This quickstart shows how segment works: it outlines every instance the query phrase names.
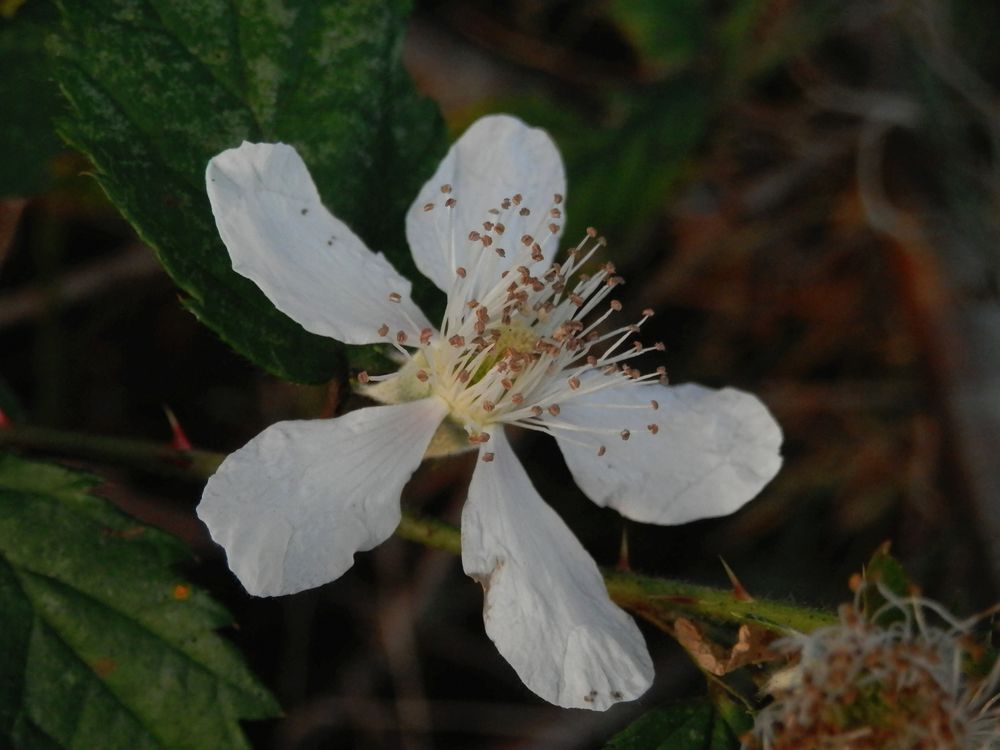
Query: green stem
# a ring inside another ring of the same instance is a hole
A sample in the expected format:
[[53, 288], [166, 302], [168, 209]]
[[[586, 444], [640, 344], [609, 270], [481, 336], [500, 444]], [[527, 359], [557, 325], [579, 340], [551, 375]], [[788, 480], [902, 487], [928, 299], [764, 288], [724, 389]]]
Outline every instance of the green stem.
[[[610, 596], [616, 603], [663, 629], [668, 629], [677, 616], [686, 616], [733, 624], [753, 624], [780, 632], [790, 629], [806, 632], [837, 622], [832, 613], [780, 601], [740, 598], [733, 591], [626, 572], [606, 570], [604, 574]], [[17, 426], [0, 429], [0, 448], [17, 448], [133, 467], [164, 474], [181, 475], [196, 480], [204, 480], [216, 470], [224, 457], [222, 454], [197, 450], [179, 450], [156, 442], [88, 435], [38, 427]], [[434, 519], [422, 518], [405, 512], [395, 534], [403, 538], [454, 554], [461, 554], [459, 529]]]

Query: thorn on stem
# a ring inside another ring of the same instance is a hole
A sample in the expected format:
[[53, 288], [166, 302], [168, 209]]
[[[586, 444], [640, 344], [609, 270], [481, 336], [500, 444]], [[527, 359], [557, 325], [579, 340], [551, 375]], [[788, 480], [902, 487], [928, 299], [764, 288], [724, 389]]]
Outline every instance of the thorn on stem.
[[170, 443], [170, 447], [178, 450], [189, 451], [194, 448], [185, 433], [174, 413], [167, 405], [163, 405], [163, 409], [171, 429], [172, 437]]
[[755, 601], [736, 576], [734, 572], [720, 555], [720, 561], [726, 573], [732, 587], [732, 591], [735, 598], [740, 601], [750, 602]]

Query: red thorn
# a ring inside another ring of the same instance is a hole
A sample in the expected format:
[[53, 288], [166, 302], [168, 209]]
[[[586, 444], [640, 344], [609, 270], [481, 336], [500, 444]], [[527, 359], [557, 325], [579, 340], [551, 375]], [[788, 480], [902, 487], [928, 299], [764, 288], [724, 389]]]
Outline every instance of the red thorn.
[[163, 408], [172, 432], [172, 438], [169, 446], [178, 450], [188, 451], [193, 449], [192, 445], [172, 410], [164, 404]]
[[1, 408], [0, 410], [0, 429], [4, 429], [11, 428], [13, 424], [12, 420], [8, 416]]
[[754, 599], [738, 579], [733, 571], [723, 558], [719, 557], [720, 560], [729, 579], [733, 592], [735, 598], [740, 601], [752, 602]]

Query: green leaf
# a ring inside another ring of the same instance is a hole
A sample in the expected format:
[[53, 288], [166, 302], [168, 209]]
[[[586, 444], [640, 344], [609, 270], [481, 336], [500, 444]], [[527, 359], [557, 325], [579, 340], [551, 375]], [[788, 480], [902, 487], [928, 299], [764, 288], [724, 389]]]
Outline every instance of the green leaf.
[[10, 12], [0, 5], [0, 91], [0, 101], [3, 107], [3, 124], [0, 128], [0, 197], [32, 194], [47, 187], [52, 177], [49, 167], [53, 156], [66, 149], [53, 130], [52, 119], [62, 108], [57, 88], [51, 79], [43, 44], [44, 38], [56, 26], [56, 10], [48, 0], [34, 0], [21, 9], [13, 5]]
[[607, 7], [608, 13], [648, 64], [660, 73], [687, 65], [704, 50], [708, 21], [708, 10], [703, 0], [611, 0]]
[[[900, 562], [893, 557], [890, 551], [890, 542], [886, 541], [877, 549], [864, 570], [864, 577], [867, 584], [863, 593], [863, 611], [866, 618], [871, 620], [875, 615], [888, 601], [881, 592], [880, 587], [900, 598], [907, 598], [913, 593], [914, 585]], [[875, 622], [880, 625], [885, 626], [899, 620], [905, 619], [907, 613], [897, 608], [890, 608], [882, 613]]]
[[233, 272], [214, 223], [205, 190], [204, 171], [210, 157], [245, 140], [292, 143], [302, 154], [328, 207], [415, 282], [418, 302], [434, 293], [416, 272], [404, 240], [403, 219], [407, 206], [445, 148], [443, 129], [436, 107], [416, 94], [398, 59], [408, 4], [400, 0], [340, 0], [332, 4], [303, 0], [106, 0], [60, 0], [64, 30], [51, 46], [58, 78], [72, 110], [61, 126], [62, 134], [93, 161], [101, 186], [157, 254], [167, 271], [186, 294], [185, 304], [239, 353], [281, 378], [314, 383], [328, 379], [342, 363], [343, 347], [332, 340], [310, 334], [275, 309], [254, 284]]
[[97, 480], [87, 474], [0, 453], [0, 747], [27, 748], [195, 748], [218, 749], [247, 747], [238, 720], [274, 716], [278, 709], [272, 697], [251, 674], [235, 649], [213, 632], [231, 623], [228, 613], [203, 592], [181, 579], [171, 566], [188, 554], [180, 541], [128, 518], [91, 493]]
[[688, 701], [649, 711], [616, 736], [605, 746], [605, 750], [740, 750], [739, 737], [753, 725], [750, 717], [727, 698], [720, 696], [716, 705], [707, 699]]

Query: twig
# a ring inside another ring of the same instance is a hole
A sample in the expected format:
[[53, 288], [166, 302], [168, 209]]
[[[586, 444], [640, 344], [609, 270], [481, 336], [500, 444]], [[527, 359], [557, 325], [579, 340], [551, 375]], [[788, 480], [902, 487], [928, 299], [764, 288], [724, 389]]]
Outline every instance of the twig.
[[[831, 612], [766, 599], [740, 600], [732, 591], [660, 578], [643, 576], [630, 572], [604, 571], [610, 597], [622, 607], [665, 630], [678, 615], [694, 616], [732, 625], [753, 624], [781, 633], [791, 630], [806, 632], [837, 621]], [[221, 454], [197, 450], [178, 450], [155, 442], [94, 436], [38, 427], [15, 426], [0, 430], [0, 447], [19, 448], [129, 466], [160, 473], [179, 474], [194, 479], [205, 479], [213, 473], [224, 458]], [[405, 512], [396, 533], [400, 537], [455, 554], [461, 551], [460, 533], [457, 527]]]

